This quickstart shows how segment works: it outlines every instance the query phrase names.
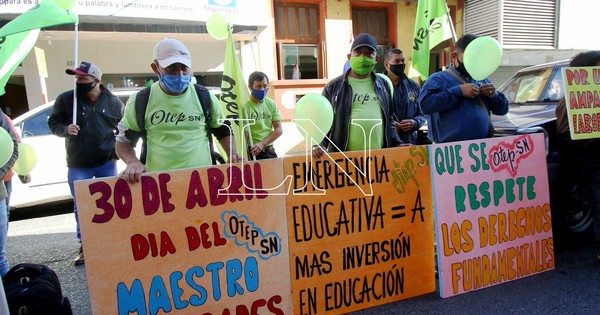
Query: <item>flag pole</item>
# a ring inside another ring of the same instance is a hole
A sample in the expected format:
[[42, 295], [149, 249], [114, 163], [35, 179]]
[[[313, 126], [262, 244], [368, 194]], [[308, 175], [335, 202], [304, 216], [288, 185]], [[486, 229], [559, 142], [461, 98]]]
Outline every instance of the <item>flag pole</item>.
[[[252, 134], [250, 126], [250, 124], [246, 124], [248, 136], [248, 140], [250, 148], [253, 146], [253, 141]], [[249, 119], [247, 108], [244, 105], [244, 110], [246, 119]], [[252, 152], [247, 152], [252, 156], [252, 160], [256, 161], [256, 156], [252, 155], [251, 153]], [[246, 123], [245, 119], [242, 123]], [[248, 149], [246, 148], [241, 148], [244, 149]]]
[[[77, 77], [75, 74], [74, 78], [73, 87], [74, 85], [73, 92], [74, 90], [73, 97], [73, 111], [72, 122], [75, 126], [77, 123], [77, 92], [76, 87]], [[74, 38], [74, 67], [75, 69], [78, 65], [78, 23], [74, 23]]]
[[444, 0], [444, 1], [446, 5], [446, 13], [448, 18], [448, 22], [451, 32], [453, 41], [455, 44], [457, 40], [455, 30], [453, 26], [451, 17], [449, 8], [446, 0]]

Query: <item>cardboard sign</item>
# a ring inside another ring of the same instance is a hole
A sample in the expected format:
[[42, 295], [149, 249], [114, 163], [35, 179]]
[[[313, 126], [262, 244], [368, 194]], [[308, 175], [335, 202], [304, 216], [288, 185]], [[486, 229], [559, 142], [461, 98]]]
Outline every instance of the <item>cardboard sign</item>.
[[550, 210], [544, 139], [543, 133], [431, 145], [430, 154], [434, 187], [440, 296], [448, 297], [499, 284], [554, 269], [554, 257], [551, 214]]
[[562, 69], [563, 79], [565, 87], [565, 97], [567, 113], [572, 140], [582, 139], [600, 138], [600, 67], [567, 67]]
[[428, 148], [424, 146], [407, 147], [372, 151], [370, 155], [357, 152], [335, 153], [317, 160], [310, 160], [310, 155], [284, 158], [284, 170], [286, 175], [291, 177], [292, 190], [286, 199], [290, 263], [294, 310], [296, 314], [342, 314], [435, 291], [435, 275], [433, 241], [433, 215]]
[[262, 188], [277, 187], [282, 181], [282, 159], [259, 162], [144, 174], [140, 183], [129, 184], [118, 177], [76, 182], [76, 195], [85, 255], [90, 297], [94, 314], [236, 314], [257, 312], [261, 314], [292, 314], [286, 215], [281, 189], [269, 190]]

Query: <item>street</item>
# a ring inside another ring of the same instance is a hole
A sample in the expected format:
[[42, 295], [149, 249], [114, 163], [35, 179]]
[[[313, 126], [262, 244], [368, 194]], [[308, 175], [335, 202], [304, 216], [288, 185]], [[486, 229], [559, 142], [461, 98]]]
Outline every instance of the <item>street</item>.
[[[600, 295], [598, 291], [600, 280], [600, 264], [595, 261], [593, 245], [587, 244], [577, 249], [556, 252], [556, 269], [548, 272], [447, 299], [441, 299], [437, 292], [356, 312], [355, 314], [524, 314], [596, 314], [600, 312]], [[24, 262], [46, 264], [56, 271], [62, 284], [63, 294], [70, 299], [74, 314], [92, 314], [86, 279], [85, 266], [73, 266], [72, 261], [79, 247], [76, 237], [74, 216], [69, 211], [71, 205], [63, 205], [63, 208], [49, 216], [28, 218], [22, 214], [12, 213], [7, 244], [7, 253], [11, 266]], [[118, 272], [118, 266], [111, 266]]]

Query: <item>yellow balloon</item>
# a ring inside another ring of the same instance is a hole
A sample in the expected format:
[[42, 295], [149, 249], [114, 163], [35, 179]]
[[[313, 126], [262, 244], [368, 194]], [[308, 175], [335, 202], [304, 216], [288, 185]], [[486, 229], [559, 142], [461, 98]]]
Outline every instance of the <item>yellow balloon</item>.
[[307, 141], [311, 142], [311, 138], [314, 143], [311, 144], [317, 144], [323, 140], [332, 126], [333, 120], [333, 109], [330, 103], [323, 95], [315, 93], [310, 93], [303, 96], [296, 104], [294, 120], [298, 129]]
[[210, 16], [207, 20], [206, 25], [208, 33], [214, 38], [220, 40], [227, 38], [229, 31], [229, 27], [227, 19], [221, 14], [216, 13]]
[[4, 166], [10, 159], [13, 153], [14, 149], [14, 144], [12, 139], [10, 135], [5, 129], [0, 127], [0, 167]]
[[70, 10], [75, 4], [76, 0], [51, 0], [53, 1], [59, 6], [62, 8], [66, 10]]
[[37, 163], [37, 157], [35, 149], [30, 144], [24, 143], [19, 143], [19, 155], [17, 160], [13, 167], [13, 170], [20, 175], [28, 175], [33, 169]]

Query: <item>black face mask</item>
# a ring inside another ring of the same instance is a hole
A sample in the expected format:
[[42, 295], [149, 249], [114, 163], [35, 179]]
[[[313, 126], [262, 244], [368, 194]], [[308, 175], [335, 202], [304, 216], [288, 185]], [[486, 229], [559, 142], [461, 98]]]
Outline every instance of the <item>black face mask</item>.
[[95, 87], [95, 81], [88, 83], [76, 83], [76, 89], [77, 95], [81, 96], [85, 96], [89, 92]]
[[396, 75], [397, 76], [402, 77], [406, 74], [404, 74], [405, 68], [405, 64], [390, 64], [390, 71]]
[[464, 63], [460, 62], [457, 58], [457, 61], [459, 65], [456, 67], [455, 67], [457, 71], [463, 75], [465, 77], [471, 78], [470, 77], [470, 75], [466, 69]]

